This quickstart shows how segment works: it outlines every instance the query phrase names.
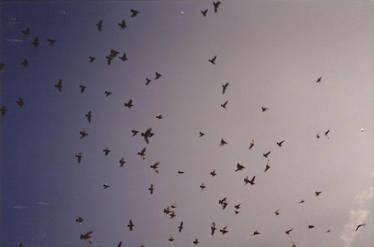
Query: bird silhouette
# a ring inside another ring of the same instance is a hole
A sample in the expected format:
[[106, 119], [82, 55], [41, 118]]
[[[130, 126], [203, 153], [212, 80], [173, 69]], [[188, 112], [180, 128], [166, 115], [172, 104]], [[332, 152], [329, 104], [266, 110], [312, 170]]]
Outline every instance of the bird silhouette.
[[178, 172], [176, 173], [180, 174], [184, 174], [184, 171], [178, 170]]
[[261, 233], [259, 231], [255, 230], [252, 235], [255, 236], [256, 235], [260, 235]]
[[216, 225], [215, 222], [212, 222], [212, 224], [210, 228], [211, 228], [211, 236], [213, 236], [217, 228], [216, 229]]
[[127, 54], [124, 52], [122, 56], [121, 56], [118, 58], [124, 62], [126, 62], [128, 59]]
[[228, 86], [229, 86], [229, 82], [228, 82], [222, 85], [222, 94], [225, 94], [226, 91]]
[[244, 183], [245, 185], [250, 184], [251, 185], [255, 185], [255, 180], [256, 176], [253, 176], [251, 180], [250, 181], [248, 176], [247, 175], [244, 179]]
[[159, 173], [158, 166], [159, 166], [159, 162], [157, 162], [152, 165], [149, 166], [157, 173]]
[[120, 241], [117, 246], [118, 247], [122, 247], [122, 241]]
[[280, 147], [282, 147], [282, 146], [285, 141], [286, 140], [281, 140], [283, 141], [277, 142], [277, 145]]
[[138, 130], [133, 129], [132, 131], [131, 129], [132, 135], [132, 136], [136, 136], [139, 132]]
[[229, 144], [222, 138], [221, 137], [220, 146], [225, 146], [223, 145]]
[[228, 233], [228, 227], [227, 226], [223, 226], [220, 230], [220, 231], [222, 234], [223, 235], [227, 233]]
[[103, 188], [106, 189], [110, 188], [111, 186], [107, 184], [103, 184]]
[[280, 212], [279, 211], [281, 210], [277, 209], [274, 213], [276, 216], [280, 215]]
[[93, 231], [89, 231], [89, 232], [80, 235], [80, 239], [86, 241], [90, 244], [92, 243], [92, 235]]
[[22, 31], [22, 34], [26, 35], [26, 36], [30, 34], [30, 29], [28, 26], [26, 29]]
[[121, 27], [120, 28], [124, 30], [124, 28], [125, 30], [127, 26], [125, 20], [123, 20], [119, 23], [117, 24]]
[[102, 151], [103, 151], [105, 156], [109, 156], [107, 155], [111, 152], [110, 149], [106, 147], [106, 148], [103, 149]]
[[228, 105], [228, 100], [226, 100], [223, 104], [219, 105], [224, 109], [226, 109], [227, 103]]
[[131, 14], [131, 18], [132, 18], [136, 17], [139, 13], [139, 11], [134, 9], [132, 9], [130, 10]]
[[22, 108], [24, 106], [24, 102], [23, 98], [19, 98], [16, 102], [18, 107]]
[[356, 229], [354, 230], [357, 231], [362, 227], [366, 226], [366, 224], [364, 223], [362, 224], [357, 225]]
[[149, 138], [150, 138], [155, 134], [153, 133], [152, 132], [152, 128], [148, 128], [146, 131], [141, 133], [141, 135], [144, 139], [147, 144], [149, 143]]
[[96, 58], [92, 56], [89, 56], [89, 62], [92, 63], [96, 60]]
[[135, 225], [134, 225], [132, 220], [130, 218], [128, 225], [129, 231], [132, 231], [134, 229]]
[[27, 59], [24, 59], [21, 64], [22, 65], [25, 67], [28, 67], [29, 65], [29, 63]]
[[250, 150], [254, 147], [255, 143], [254, 139], [252, 139], [249, 146], [249, 150]]
[[148, 86], [152, 80], [148, 78], [146, 78], [146, 82], [145, 85]]
[[48, 41], [50, 45], [54, 45], [56, 42], [56, 40], [51, 38], [48, 38], [47, 41]]
[[80, 164], [82, 160], [83, 156], [84, 155], [80, 152], [76, 154], [75, 155], [75, 156], [77, 159], [78, 164]]
[[215, 168], [214, 170], [210, 172], [210, 175], [213, 177], [217, 175], [216, 172]]
[[103, 27], [103, 20], [101, 20], [96, 24], [98, 31], [101, 31]]
[[269, 152], [263, 153], [263, 157], [268, 158], [268, 157], [271, 153], [271, 151], [267, 151]]
[[183, 229], [183, 221], [181, 221], [178, 227], [177, 227], [179, 232], [181, 232]]
[[162, 120], [160, 119], [164, 119], [163, 118], [162, 114], [160, 114], [156, 116], [156, 118]]
[[216, 63], [217, 56], [214, 56], [214, 57], [208, 60], [211, 64], [215, 65]]
[[157, 80], [162, 77], [162, 74], [158, 72], [155, 72], [155, 76], [154, 80]]
[[318, 139], [320, 138], [320, 134], [318, 132], [316, 135], [317, 140]]
[[206, 134], [200, 131], [199, 133], [199, 137], [202, 137]]
[[153, 195], [154, 190], [154, 186], [152, 183], [148, 189], [151, 195], [152, 193]]
[[36, 49], [39, 45], [39, 38], [37, 37], [35, 37], [32, 43], [32, 44]]
[[305, 200], [301, 200], [300, 199], [299, 204], [301, 204], [305, 203]]
[[92, 117], [92, 113], [93, 112], [89, 111], [85, 114], [85, 116], [87, 119], [88, 123], [91, 123]]
[[126, 162], [123, 157], [119, 160], [120, 167], [125, 167], [123, 166], [127, 163]]
[[313, 225], [308, 225], [308, 229], [312, 229], [316, 226]]
[[322, 192], [323, 191], [315, 191], [315, 196], [318, 197]]
[[322, 79], [322, 77], [319, 77], [316, 81], [316, 83], [320, 83]]
[[85, 131], [84, 129], [80, 131], [80, 139], [81, 139], [85, 138], [88, 134], [86, 130]]
[[134, 106], [133, 103], [132, 99], [131, 99], [126, 103], [124, 103], [124, 106], [130, 109]]
[[81, 94], [84, 93], [84, 92], [86, 88], [86, 86], [82, 85], [78, 86], [80, 87], [80, 92]]
[[79, 216], [79, 217], [76, 218], [75, 221], [80, 224], [81, 224], [85, 221], [84, 220], [83, 218]]
[[7, 111], [7, 110], [6, 106], [1, 106], [0, 110], [1, 116], [5, 116], [5, 115]]
[[198, 245], [199, 243], [199, 241], [196, 237], [193, 242], [194, 245]]
[[289, 229], [284, 232], [288, 235], [293, 231], [293, 228]]
[[240, 171], [246, 168], [244, 166], [240, 164], [240, 163], [239, 161], [236, 165], [236, 167], [235, 172]]
[[216, 14], [221, 3], [221, 1], [215, 1], [217, 2], [213, 2], [214, 11]]
[[104, 93], [106, 97], [110, 97], [108, 96], [112, 95], [112, 92], [108, 91], [105, 91]]
[[267, 160], [266, 166], [264, 172], [266, 172], [271, 168], [269, 164], [269, 160]]
[[201, 10], [201, 14], [205, 17], [206, 15], [207, 17], [208, 9], [204, 9], [206, 10]]
[[171, 235], [168, 240], [169, 242], [173, 242], [174, 240], [174, 239]]
[[261, 111], [264, 112], [268, 110], [270, 108], [261, 106]]
[[328, 130], [324, 132], [325, 137], [329, 138], [328, 134], [330, 133], [330, 130]]
[[143, 160], [145, 159], [145, 155], [146, 149], [145, 146], [141, 151], [137, 153]]
[[59, 80], [58, 81], [54, 86], [59, 92], [62, 92], [63, 84], [62, 80], [61, 79]]
[[202, 182], [200, 185], [200, 189], [203, 190], [206, 188], [205, 184]]

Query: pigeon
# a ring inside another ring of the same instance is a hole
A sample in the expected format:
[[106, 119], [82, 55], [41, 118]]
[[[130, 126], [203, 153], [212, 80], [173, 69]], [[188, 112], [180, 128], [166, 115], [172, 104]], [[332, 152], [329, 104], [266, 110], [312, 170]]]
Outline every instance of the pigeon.
[[173, 242], [174, 240], [174, 239], [171, 235], [168, 240], [169, 242]]
[[151, 130], [153, 129], [149, 128], [143, 133], [141, 133], [141, 135], [144, 139], [147, 144], [149, 144], [149, 138], [150, 138], [155, 134], [151, 132], [153, 131]]
[[253, 176], [251, 180], [250, 181], [248, 176], [247, 175], [244, 179], [244, 181], [245, 185], [250, 184], [251, 185], [255, 185], [255, 180], [256, 176]]
[[39, 45], [39, 38], [37, 37], [35, 37], [32, 43], [32, 44], [36, 49]]
[[0, 110], [1, 116], [5, 116], [7, 110], [6, 106], [1, 106]]
[[328, 138], [329, 138], [328, 134], [330, 133], [330, 130], [328, 130], [324, 132], [324, 135]]
[[162, 77], [162, 74], [158, 72], [155, 72], [155, 78], [154, 79], [156, 80]]
[[214, 57], [208, 60], [211, 64], [215, 65], [216, 63], [215, 62], [217, 58], [217, 56], [214, 56]]
[[216, 229], [216, 225], [215, 222], [212, 222], [211, 229], [211, 236], [213, 236], [217, 228]]
[[204, 9], [206, 10], [201, 10], [201, 14], [205, 17], [207, 15], [208, 9]]
[[78, 86], [80, 87], [80, 92], [81, 94], [85, 91], [86, 87], [87, 86], [82, 85]]
[[105, 91], [104, 93], [106, 97], [110, 97], [108, 96], [112, 95], [112, 92], [108, 91]]
[[183, 229], [183, 221], [181, 221], [178, 227], [177, 227], [179, 232], [181, 232]]
[[252, 235], [255, 236], [256, 235], [260, 235], [260, 232], [256, 230], [255, 230]]
[[261, 106], [261, 111], [264, 112], [268, 110], [270, 108]]
[[129, 230], [132, 231], [135, 225], [133, 223], [131, 219], [130, 218], [128, 225]]
[[134, 129], [132, 131], [131, 129], [132, 135], [132, 136], [136, 136], [139, 131]]
[[198, 245], [199, 241], [196, 237], [195, 240], [193, 242], [194, 245]]
[[322, 79], [322, 77], [319, 77], [316, 81], [316, 83], [320, 83]]
[[122, 247], [122, 241], [120, 241], [117, 246], [118, 247]]
[[274, 213], [277, 217], [280, 213], [279, 211], [281, 210], [277, 209]]
[[267, 160], [266, 166], [264, 172], [266, 172], [271, 168], [269, 164], [269, 160]]
[[126, 163], [127, 162], [123, 159], [125, 158], [121, 158], [119, 161], [120, 167], [124, 167], [124, 166]]
[[124, 28], [125, 30], [127, 26], [125, 20], [123, 20], [119, 23], [117, 24], [121, 27], [120, 28], [124, 30]]
[[254, 139], [252, 139], [249, 146], [249, 150], [250, 150], [254, 147], [255, 143]]
[[227, 228], [229, 227], [225, 226], [224, 227], [220, 229], [220, 231], [222, 234], [223, 235], [227, 233], [228, 233], [228, 232]]
[[159, 173], [158, 169], [159, 163], [160, 162], [157, 162], [152, 165], [149, 166], [157, 173]]
[[228, 86], [229, 86], [229, 82], [228, 82], [222, 85], [222, 94], [225, 94], [226, 91]]
[[119, 53], [120, 52], [114, 49], [111, 49], [110, 51], [110, 55], [109, 56], [113, 58], [117, 56]]
[[106, 189], [110, 188], [110, 185], [106, 184], [103, 184], [103, 188]]
[[241, 162], [238, 162], [236, 166], [235, 172], [240, 171], [244, 169], [246, 168], [244, 166], [239, 163]]
[[360, 228], [365, 226], [367, 224], [364, 223], [362, 224], [357, 225], [356, 229], [354, 230], [357, 231], [360, 229]]
[[226, 109], [227, 103], [228, 105], [228, 100], [226, 100], [223, 104], [219, 105], [224, 109]]
[[134, 106], [132, 102], [133, 102], [131, 98], [127, 103], [124, 103], [124, 106], [130, 109]]
[[126, 62], [128, 60], [127, 55], [126, 53], [122, 53], [124, 54], [118, 58], [124, 62]]
[[130, 10], [131, 14], [131, 18], [133, 18], [139, 14], [139, 11], [134, 9], [132, 9]]
[[269, 154], [270, 156], [271, 151], [267, 151], [269, 152], [263, 153], [263, 157], [268, 158]]
[[89, 56], [89, 62], [92, 63], [96, 60], [96, 58], [92, 56]]
[[293, 230], [293, 228], [292, 228], [290, 229], [289, 229], [286, 231], [285, 232], [288, 236]]
[[141, 151], [137, 153], [143, 160], [145, 159], [145, 155], [146, 149], [145, 146]]
[[30, 29], [28, 26], [26, 29], [22, 31], [22, 34], [26, 35], [26, 36], [30, 34]]
[[62, 85], [62, 80], [61, 79], [59, 80], [58, 81], [54, 86], [59, 92], [62, 92], [63, 84]]
[[80, 151], [79, 153], [75, 154], [75, 156], [77, 159], [78, 164], [80, 164], [83, 157], [83, 155]]
[[91, 111], [87, 111], [89, 112], [85, 114], [85, 116], [87, 119], [88, 123], [91, 123], [92, 117], [92, 112]]
[[28, 67], [29, 63], [27, 59], [24, 59], [21, 64], [22, 65], [25, 67]]
[[299, 204], [305, 203], [305, 200], [301, 200], [300, 199]]
[[160, 119], [164, 119], [163, 118], [162, 114], [160, 114], [156, 116], [156, 118], [162, 120]]
[[106, 157], [107, 155], [108, 157], [109, 152], [110, 154], [110, 149], [108, 148], [104, 148], [103, 151]]
[[316, 198], [317, 197], [323, 192], [321, 191], [316, 191], [315, 194]]
[[202, 137], [206, 134], [200, 131], [199, 133], [199, 137]]
[[16, 102], [18, 106], [18, 107], [22, 108], [24, 106], [24, 102], [23, 98], [19, 98], [17, 102], [16, 100]]
[[103, 21], [101, 20], [96, 24], [98, 31], [101, 31], [103, 26]]
[[283, 141], [277, 142], [277, 145], [280, 147], [282, 147], [282, 146], [285, 141], [286, 140], [281, 140]]
[[202, 182], [200, 185], [201, 190], [204, 190], [206, 187], [204, 183]]
[[56, 40], [54, 39], [48, 38], [47, 41], [48, 41], [50, 45], [54, 45], [56, 42]]
[[75, 220], [77, 223], [82, 224], [84, 220], [83, 218], [79, 216], [79, 218], [78, 216]]
[[85, 138], [88, 134], [86, 131], [86, 129], [85, 131], [84, 129], [80, 131], [80, 139], [81, 139]]
[[308, 229], [312, 229], [316, 226], [313, 225], [308, 225]]
[[216, 176], [216, 170], [214, 170], [210, 172], [210, 174], [212, 177]]
[[214, 11], [216, 14], [221, 3], [221, 1], [215, 1], [217, 2], [213, 2]]
[[148, 86], [152, 80], [148, 78], [146, 78], [146, 82], [145, 85]]
[[91, 236], [93, 232], [94, 231], [90, 231], [88, 232], [80, 235], [80, 239], [86, 241], [90, 244], [92, 243], [92, 236]]
[[226, 145], [228, 143], [222, 138], [221, 137], [220, 146]]
[[154, 190], [154, 186], [152, 183], [148, 189], [151, 195], [152, 193], [153, 195]]

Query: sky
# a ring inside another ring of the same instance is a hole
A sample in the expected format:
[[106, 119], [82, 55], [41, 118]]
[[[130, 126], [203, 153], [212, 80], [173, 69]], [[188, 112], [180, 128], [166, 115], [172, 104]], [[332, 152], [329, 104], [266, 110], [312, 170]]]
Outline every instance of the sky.
[[[0, 105], [7, 108], [6, 114], [0, 118], [0, 160], [1, 194], [0, 246], [13, 246], [64, 247], [89, 246], [78, 236], [92, 230], [92, 246], [117, 246], [120, 240], [127, 246], [192, 246], [195, 238], [199, 239], [199, 246], [288, 246], [373, 247], [374, 150], [373, 127], [374, 7], [372, 1], [245, 0], [223, 1], [216, 14], [211, 1], [184, 1], [0, 2], [0, 62], [6, 65], [0, 73]], [[105, 59], [112, 48], [126, 53], [129, 59], [124, 63], [116, 57], [109, 67]], [[131, 129], [142, 131], [152, 127], [154, 134], [148, 145], [139, 135], [131, 136]], [[171, 219], [162, 212], [165, 207], [175, 203], [177, 216]], [[224, 235], [217, 231], [212, 237], [209, 230], [213, 221], [219, 229], [227, 225], [229, 232]], [[256, 176], [255, 186], [245, 185], [243, 178]], [[271, 150], [268, 161], [271, 168], [265, 173], [266, 160], [262, 154]], [[224, 211], [217, 202], [227, 196], [228, 206]], [[147, 147], [145, 161], [136, 155], [143, 147]], [[160, 161], [158, 175], [148, 166]], [[83, 115], [92, 110], [92, 123], [88, 123]], [[136, 224], [133, 232], [127, 229], [129, 218]], [[54, 87], [59, 79], [63, 81], [62, 93]], [[124, 31], [117, 24], [124, 18], [128, 27]], [[235, 216], [233, 205], [241, 203], [240, 213]], [[246, 168], [235, 173], [237, 162], [241, 162]], [[40, 45], [37, 49], [30, 43], [39, 36]], [[21, 96], [26, 104], [21, 108], [15, 103]], [[75, 156], [79, 152], [83, 153], [82, 163], [78, 164]], [[132, 109], [123, 106], [130, 99], [134, 100]], [[99, 20], [103, 20], [103, 29], [99, 32], [96, 27]], [[26, 69], [20, 64], [26, 57], [30, 65]], [[84, 129], [89, 135], [81, 140], [79, 132]], [[130, 8], [141, 12], [131, 19]], [[79, 215], [85, 219], [82, 225], [74, 221]], [[57, 40], [53, 47], [47, 43], [48, 37]], [[106, 157], [102, 151], [106, 146], [112, 151]], [[229, 86], [223, 95], [221, 85], [228, 82]], [[184, 230], [179, 233], [177, 227], [183, 220]], [[160, 79], [154, 80], [155, 71], [163, 74]], [[123, 157], [127, 165], [120, 167], [118, 161]], [[215, 66], [207, 60], [217, 55]], [[149, 185], [154, 184], [154, 195], [148, 192]], [[31, 33], [27, 36], [21, 34], [28, 26]], [[81, 83], [87, 87], [82, 95], [79, 90]], [[252, 150], [247, 149], [252, 139], [256, 142]], [[97, 58], [92, 64], [88, 62], [89, 55]], [[200, 11], [208, 8], [207, 16], [203, 17]], [[356, 225], [367, 224], [355, 233]], [[288, 237], [284, 232], [290, 228], [294, 229]], [[111, 91], [112, 95], [106, 98], [103, 91]], [[227, 109], [219, 107], [228, 99]], [[215, 169], [218, 174], [214, 178], [209, 173]], [[145, 77], [153, 80], [145, 87]], [[222, 137], [228, 145], [219, 146]], [[275, 143], [285, 139], [282, 148]], [[207, 186], [203, 191], [199, 187], [202, 182]], [[268, 107], [268, 111], [261, 112], [261, 106]], [[168, 241], [170, 235], [176, 240], [172, 243]], [[104, 182], [112, 187], [104, 190]], [[314, 191], [323, 191], [317, 198]], [[206, 135], [198, 138], [200, 130]], [[161, 113], [164, 119], [154, 118]], [[252, 236], [256, 230], [262, 234]]]

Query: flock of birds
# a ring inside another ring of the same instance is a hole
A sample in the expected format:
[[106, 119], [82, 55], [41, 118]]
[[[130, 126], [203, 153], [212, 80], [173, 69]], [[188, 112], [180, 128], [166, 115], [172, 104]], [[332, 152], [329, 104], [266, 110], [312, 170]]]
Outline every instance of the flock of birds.
[[[140, 135], [146, 144], [149, 144], [151, 139], [155, 134], [151, 128], [142, 131], [135, 129], [130, 130], [132, 137]], [[112, 48], [109, 53], [105, 58], [109, 67], [112, 63], [113, 59], [117, 58], [123, 62], [128, 61], [127, 53], [123, 53], [119, 56], [120, 52]], [[228, 225], [223, 225], [220, 227], [214, 222], [212, 222], [209, 231], [211, 236], [220, 233], [223, 235], [228, 234], [230, 230]], [[163, 213], [170, 218], [176, 217], [176, 204], [167, 205], [163, 210]], [[79, 235], [80, 239], [90, 244], [93, 244], [93, 231], [91, 230]], [[255, 186], [256, 176], [242, 178], [244, 186]], [[159, 80], [163, 75], [156, 71], [153, 78], [145, 77], [145, 86], [147, 86], [154, 80]], [[266, 159], [265, 173], [271, 168], [269, 164], [270, 162], [271, 149], [261, 155]], [[218, 199], [218, 206], [225, 210], [230, 203], [226, 197]], [[63, 80], [61, 79], [54, 84], [55, 89], [61, 94], [63, 91]], [[146, 146], [136, 153], [141, 159], [146, 160]], [[234, 167], [233, 172], [240, 172], [247, 168], [239, 162]], [[93, 120], [93, 114], [90, 109], [84, 116], [90, 125]], [[84, 158], [82, 151], [75, 154], [76, 163], [80, 164]], [[329, 138], [329, 129], [316, 134], [317, 139], [321, 138], [322, 134], [325, 138]], [[160, 161], [149, 166], [155, 173], [159, 173], [159, 169]], [[130, 9], [130, 18], [135, 18], [140, 14], [140, 10]], [[234, 214], [239, 214], [241, 207], [240, 203], [233, 203]], [[127, 226], [129, 231], [135, 230], [135, 225], [134, 220], [130, 219]], [[230, 83], [228, 82], [221, 86], [221, 91], [223, 96], [229, 88]], [[218, 1], [213, 2], [213, 10], [216, 14], [222, 2]], [[131, 109], [134, 105], [133, 100], [131, 99], [124, 103], [124, 107]], [[99, 20], [96, 27], [99, 32], [103, 30], [104, 26], [103, 20]], [[32, 46], [36, 48], [40, 45], [39, 37], [35, 37], [32, 42]], [[17, 106], [21, 108], [25, 105], [24, 99], [20, 97], [16, 102]], [[81, 139], [87, 138], [88, 133], [84, 128], [79, 132]], [[126, 29], [127, 25], [125, 20], [121, 20], [117, 25], [122, 29]], [[216, 65], [217, 55], [207, 59], [211, 65]], [[7, 106], [0, 106], [0, 113], [3, 118], [6, 114]], [[84, 224], [85, 219], [79, 215], [74, 221], [79, 224]], [[28, 26], [25, 30], [21, 31], [23, 35], [28, 36], [31, 34], [31, 30]], [[25, 58], [20, 64], [25, 68], [30, 65], [28, 59]], [[111, 151], [107, 146], [101, 150], [105, 156], [109, 155]], [[156, 188], [154, 184], [150, 184], [148, 188], [149, 193], [153, 194]], [[184, 228], [184, 223], [182, 220], [177, 227], [178, 232], [182, 232]], [[120, 167], [124, 167], [127, 163], [123, 157], [118, 161]], [[229, 144], [223, 137], [219, 142], [219, 147]], [[255, 141], [253, 138], [249, 144], [248, 150], [252, 150], [255, 146]], [[276, 144], [280, 149], [286, 142], [286, 140], [279, 140]], [[79, 90], [82, 95], [87, 88], [85, 85], [79, 85]], [[88, 56], [88, 63], [94, 63], [97, 58], [93, 56]], [[56, 42], [56, 40], [48, 37], [47, 41], [52, 47]], [[262, 105], [259, 110], [263, 113], [271, 109]], [[219, 106], [226, 110], [229, 101], [227, 100]], [[292, 227], [284, 231], [285, 234], [291, 236], [293, 229]], [[200, 10], [203, 17], [207, 16], [209, 9]], [[362, 223], [351, 230], [357, 231], [366, 224]], [[198, 237], [191, 241], [195, 246], [200, 243]], [[110, 184], [104, 183], [102, 186], [104, 190], [111, 188]], [[250, 234], [254, 236], [262, 234], [258, 230], [255, 230]], [[111, 90], [104, 92], [105, 97], [110, 97], [112, 94]], [[214, 177], [218, 174], [215, 169], [210, 172], [210, 176]], [[205, 185], [203, 181], [199, 186], [202, 191], [207, 187]], [[206, 135], [200, 130], [197, 137], [202, 138]], [[322, 191], [315, 191], [314, 194], [316, 198], [321, 195]], [[0, 72], [5, 69], [5, 64], [0, 62]], [[280, 210], [278, 209], [273, 212], [275, 216], [280, 216]], [[175, 237], [171, 236], [167, 239], [171, 243], [175, 241]], [[154, 117], [160, 120], [163, 119], [162, 113]], [[315, 225], [309, 224], [306, 229], [314, 229]], [[323, 82], [321, 76], [314, 82], [319, 83]], [[184, 174], [184, 171], [178, 169], [177, 174]], [[121, 240], [116, 247], [121, 247], [123, 244]], [[302, 204], [306, 201], [302, 199], [297, 203]], [[297, 247], [291, 238], [292, 247]], [[23, 243], [19, 243], [19, 247], [23, 247]], [[330, 228], [325, 232], [330, 233]]]

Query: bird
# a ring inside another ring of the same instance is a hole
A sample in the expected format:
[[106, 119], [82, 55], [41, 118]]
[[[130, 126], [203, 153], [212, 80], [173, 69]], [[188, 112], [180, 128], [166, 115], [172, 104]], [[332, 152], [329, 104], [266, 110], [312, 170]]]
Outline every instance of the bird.
[[158, 72], [155, 72], [155, 76], [154, 80], [156, 80], [162, 77], [162, 74]]
[[132, 231], [135, 225], [134, 225], [132, 220], [130, 218], [128, 225], [129, 230]]
[[80, 151], [79, 153], [75, 154], [75, 156], [77, 159], [78, 164], [80, 164], [83, 157], [83, 155]]
[[2, 71], [4, 69], [5, 65], [5, 64], [0, 62], [0, 71]]
[[217, 2], [213, 2], [214, 11], [216, 14], [221, 3], [221, 1], [215, 1]]
[[123, 166], [127, 163], [126, 162], [123, 157], [119, 160], [120, 167], [125, 167]]
[[181, 221], [178, 227], [177, 227], [179, 232], [181, 232], [183, 229], [183, 221]]
[[54, 45], [56, 42], [56, 40], [54, 39], [48, 38], [47, 41], [48, 41], [50, 45]]
[[134, 106], [133, 103], [132, 99], [131, 99], [126, 103], [124, 103], [124, 106], [130, 109]]
[[132, 131], [131, 129], [132, 135], [132, 136], [136, 136], [139, 131], [134, 129]]
[[204, 183], [202, 182], [200, 185], [201, 190], [205, 189], [206, 187]]
[[330, 133], [330, 130], [328, 130], [324, 132], [324, 135], [328, 138], [329, 138], [328, 134]]
[[315, 196], [318, 197], [322, 192], [323, 191], [315, 191]]
[[330, 233], [331, 231], [329, 228], [326, 232], [326, 233]]
[[269, 160], [267, 160], [266, 166], [264, 172], [266, 172], [271, 168], [269, 164]]
[[293, 228], [289, 229], [284, 232], [288, 235], [293, 231]]
[[82, 217], [78, 216], [75, 220], [77, 223], [82, 224], [84, 220]]
[[18, 106], [18, 107], [22, 108], [24, 106], [24, 102], [23, 98], [19, 98], [17, 102], [16, 100], [16, 102]]
[[202, 137], [206, 134], [200, 131], [199, 133], [199, 137]]
[[299, 204], [305, 203], [305, 200], [301, 200], [300, 199]]
[[87, 86], [82, 85], [78, 86], [80, 87], [80, 92], [81, 94], [85, 91], [86, 87]]
[[156, 118], [162, 120], [160, 119], [164, 119], [163, 118], [162, 114], [160, 114], [156, 116]]
[[110, 97], [108, 96], [112, 95], [112, 92], [108, 91], [105, 91], [104, 93], [106, 97]]
[[87, 57], [89, 58], [89, 62], [92, 63], [96, 60], [96, 58], [92, 56]]
[[148, 78], [146, 78], [146, 82], [145, 85], [148, 86], [152, 80]]
[[277, 145], [280, 147], [282, 147], [282, 146], [285, 141], [286, 140], [281, 140], [283, 141], [277, 142]]
[[319, 77], [316, 81], [316, 83], [320, 83], [322, 79], [322, 77]]
[[244, 181], [245, 185], [250, 184], [251, 185], [255, 185], [255, 180], [256, 176], [253, 176], [251, 180], [250, 181], [248, 176], [247, 175], [244, 179]]
[[103, 184], [103, 188], [106, 189], [110, 188], [110, 185], [106, 184]]
[[219, 105], [224, 109], [226, 109], [227, 103], [228, 105], [228, 100], [226, 100], [223, 104]]
[[85, 116], [87, 119], [88, 123], [91, 123], [92, 117], [92, 113], [93, 112], [89, 111], [85, 114]]
[[1, 116], [5, 116], [5, 115], [7, 111], [7, 110], [6, 106], [1, 106], [0, 110]]
[[239, 161], [236, 165], [236, 167], [235, 172], [240, 171], [246, 168], [244, 167], [246, 166], [241, 165]]
[[255, 230], [252, 235], [255, 236], [256, 235], [260, 235], [260, 232], [256, 230]]
[[221, 138], [220, 145], [221, 146], [228, 144], [223, 138]]
[[37, 37], [35, 37], [32, 43], [32, 44], [36, 49], [39, 45], [39, 38]]
[[106, 147], [106, 149], [105, 147], [102, 151], [104, 152], [105, 156], [108, 156], [109, 152], [110, 154], [110, 149]]
[[217, 57], [218, 56], [214, 56], [214, 57], [208, 60], [211, 64], [215, 65], [216, 63], [215, 64]]
[[255, 143], [254, 139], [252, 139], [249, 146], [249, 150], [250, 150], [254, 147]]
[[238, 210], [239, 209], [240, 209], [241, 204], [237, 204], [233, 206], [235, 207], [234, 208]]
[[308, 229], [312, 229], [316, 226], [313, 225], [308, 225]]
[[114, 49], [110, 49], [110, 55], [109, 56], [113, 58], [116, 57], [119, 53], [120, 52]]
[[26, 36], [30, 34], [30, 29], [28, 26], [26, 29], [22, 31], [22, 34], [26, 35]]
[[145, 159], [145, 155], [146, 149], [145, 146], [141, 151], [137, 153], [143, 160]]
[[216, 225], [215, 222], [212, 222], [212, 224], [210, 228], [211, 228], [211, 236], [213, 236], [217, 228], [216, 229]]
[[120, 241], [117, 246], [117, 247], [121, 247], [122, 245], [122, 241]]
[[112, 56], [108, 56], [104, 57], [107, 59], [107, 65], [110, 66], [113, 58]]
[[142, 131], [141, 135], [144, 139], [147, 144], [149, 143], [149, 138], [150, 138], [155, 134], [153, 133], [152, 132], [152, 128], [148, 128], [144, 133]]
[[93, 232], [94, 231], [90, 231], [84, 234], [80, 234], [80, 239], [86, 241], [90, 244], [92, 243], [92, 236], [91, 236]]
[[120, 28], [124, 30], [124, 28], [125, 30], [127, 26], [125, 20], [123, 20], [119, 23], [117, 24], [121, 27]]
[[274, 213], [277, 217], [280, 213], [279, 211], [281, 210], [277, 209]]
[[131, 18], [133, 18], [139, 14], [139, 11], [134, 9], [132, 9], [130, 10], [131, 14]]
[[271, 151], [267, 151], [269, 152], [263, 153], [263, 157], [268, 158], [269, 154], [270, 156]]
[[128, 60], [127, 54], [124, 52], [122, 56], [121, 56], [118, 58], [124, 62]]
[[229, 86], [229, 82], [228, 82], [222, 85], [222, 94], [225, 94], [226, 91], [228, 86]]
[[84, 129], [80, 131], [80, 139], [81, 139], [85, 138], [88, 134], [86, 131], [86, 129], [85, 131]]
[[198, 245], [199, 241], [196, 237], [193, 242], [194, 245]]
[[168, 240], [169, 242], [173, 242], [174, 240], [174, 239], [171, 235]]
[[205, 17], [207, 15], [208, 9], [204, 9], [206, 10], [201, 10], [201, 14]]
[[222, 234], [223, 235], [227, 233], [228, 233], [228, 232], [227, 228], [229, 227], [225, 226], [221, 228], [220, 231]]
[[62, 92], [63, 85], [63, 81], [61, 79], [59, 80], [58, 81], [54, 86], [59, 92]]
[[27, 59], [24, 59], [21, 64], [22, 65], [25, 67], [28, 67], [29, 63]]
[[316, 135], [317, 140], [318, 139], [320, 138], [320, 134], [318, 132]]
[[152, 165], [149, 166], [157, 173], [159, 173], [158, 169], [159, 163], [160, 162], [157, 162]]
[[98, 31], [101, 31], [103, 26], [103, 20], [101, 20], [96, 24]]
[[364, 223], [362, 224], [357, 225], [356, 229], [354, 230], [356, 231], [360, 230], [358, 229], [365, 226], [367, 224]]
[[216, 172], [215, 168], [214, 170], [210, 172], [210, 175], [213, 177], [217, 175]]
[[151, 195], [152, 193], [153, 195], [154, 190], [154, 186], [152, 183], [148, 189]]
[[184, 171], [178, 170], [178, 172], [176, 173], [180, 174], [184, 174]]
[[268, 110], [270, 108], [261, 106], [261, 111], [264, 112]]

